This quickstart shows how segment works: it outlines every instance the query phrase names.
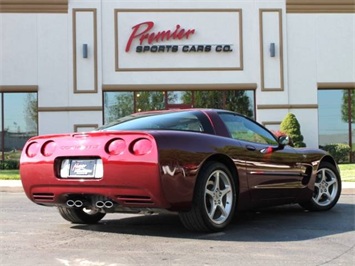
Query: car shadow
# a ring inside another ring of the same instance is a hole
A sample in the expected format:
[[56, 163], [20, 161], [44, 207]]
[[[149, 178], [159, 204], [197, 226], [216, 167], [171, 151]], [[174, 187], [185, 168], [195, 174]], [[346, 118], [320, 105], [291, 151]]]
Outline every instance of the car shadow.
[[[349, 232], [355, 229], [354, 221], [355, 205], [338, 203], [332, 210], [324, 212], [307, 212], [297, 205], [289, 205], [264, 209], [258, 211], [240, 212], [236, 217], [224, 231], [211, 233], [198, 233], [189, 231], [185, 229], [176, 214], [166, 214], [138, 215], [120, 219], [104, 219], [99, 224], [91, 225], [72, 225], [71, 229], [84, 230], [116, 234], [124, 234], [178, 238], [203, 239], [207, 240], [228, 241], [268, 242], [279, 241], [300, 241]], [[110, 218], [110, 213], [105, 217]]]

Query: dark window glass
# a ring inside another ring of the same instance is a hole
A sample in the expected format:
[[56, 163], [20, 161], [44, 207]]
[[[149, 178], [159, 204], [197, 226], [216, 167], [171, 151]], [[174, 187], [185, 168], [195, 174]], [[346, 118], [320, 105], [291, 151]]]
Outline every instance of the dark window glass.
[[104, 123], [106, 124], [116, 120], [117, 119], [128, 115], [134, 113], [134, 96], [133, 92], [104, 92]]
[[213, 91], [148, 91], [130, 92], [126, 91], [114, 92], [104, 92], [103, 96], [104, 100], [104, 124], [106, 124], [133, 113], [153, 110], [176, 109], [184, 109], [192, 107], [199, 108], [210, 108], [225, 109], [237, 112], [251, 118], [255, 118], [254, 107], [254, 90], [231, 90], [221, 91], [223, 90]]
[[167, 94], [167, 100], [168, 104], [178, 104], [176, 105], [185, 104], [191, 104], [192, 102], [192, 91], [168, 91]]
[[149, 111], [152, 110], [160, 110], [165, 109], [165, 93], [162, 91], [143, 91], [139, 92], [135, 92], [135, 104], [136, 105], [135, 112]]
[[251, 118], [255, 118], [254, 111], [254, 91], [250, 90], [230, 90], [226, 91], [194, 91], [194, 107], [199, 108], [210, 108], [223, 109], [237, 112]]
[[19, 160], [21, 151], [27, 140], [33, 136], [37, 135], [38, 129], [37, 93], [2, 93], [3, 103], [1, 116], [2, 122], [2, 132], [4, 147], [2, 147], [3, 156], [5, 160]]
[[190, 112], [179, 112], [175, 113], [154, 114], [148, 113], [133, 115], [119, 119], [115, 122], [106, 126], [99, 128], [99, 130], [175, 130], [190, 131], [203, 132], [204, 129], [200, 120], [194, 113]]
[[270, 145], [277, 145], [277, 141], [273, 135], [268, 131], [264, 128], [258, 124], [244, 117], [229, 113], [220, 113], [219, 115], [226, 125], [232, 138], [241, 140], [251, 142]]
[[354, 132], [355, 110], [355, 104], [354, 90], [348, 89], [336, 89], [332, 90], [318, 90], [318, 102], [319, 110], [318, 108], [319, 138], [319, 145], [324, 146], [328, 144], [342, 143], [350, 146], [352, 150], [352, 156], [349, 156], [354, 162], [355, 158]]
[[[319, 114], [319, 144], [324, 145], [332, 143], [344, 143], [349, 144], [348, 127], [348, 122], [342, 119], [342, 98], [344, 91], [342, 90], [320, 90], [318, 94]], [[348, 107], [346, 102], [344, 108], [347, 109]]]

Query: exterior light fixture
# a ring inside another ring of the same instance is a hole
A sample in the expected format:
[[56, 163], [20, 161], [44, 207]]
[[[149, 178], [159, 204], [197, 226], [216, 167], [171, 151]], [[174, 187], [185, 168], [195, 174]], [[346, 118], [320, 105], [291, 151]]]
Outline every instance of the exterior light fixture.
[[275, 43], [270, 43], [269, 52], [270, 50], [270, 57], [275, 57], [276, 52]]
[[88, 44], [83, 44], [82, 49], [82, 54], [83, 58], [88, 58]]

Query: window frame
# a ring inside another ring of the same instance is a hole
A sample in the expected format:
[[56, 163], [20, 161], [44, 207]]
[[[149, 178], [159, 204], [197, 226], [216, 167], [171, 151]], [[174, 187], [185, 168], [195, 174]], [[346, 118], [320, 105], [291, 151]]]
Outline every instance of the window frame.
[[0, 126], [0, 140], [2, 149], [0, 151], [0, 161], [5, 161], [5, 115], [6, 117], [5, 110], [5, 99], [4, 95], [8, 93], [34, 93], [36, 94], [37, 104], [37, 119], [35, 122], [37, 126], [36, 129], [36, 135], [38, 135], [39, 126], [38, 115], [38, 86], [34, 85], [19, 85], [21, 86], [14, 85], [2, 86], [1, 84], [0, 89], [0, 100], [1, 102], [0, 109], [1, 107], [0, 116], [1, 121]]
[[[355, 121], [352, 121], [352, 113], [351, 108], [352, 104], [355, 100], [355, 84], [344, 84], [344, 85], [340, 83], [341, 84], [318, 84], [318, 90], [317, 92], [319, 95], [320, 91], [347, 91], [349, 96], [348, 99], [348, 105], [347, 103], [348, 111], [348, 119], [347, 126], [348, 130], [347, 133], [348, 143], [350, 147], [349, 160], [350, 164], [355, 162], [355, 151], [353, 151], [354, 147], [353, 148], [353, 143], [352, 130], [354, 130], [352, 125]], [[319, 106], [318, 108], [318, 143], [320, 138], [319, 121]], [[318, 102], [318, 107], [319, 105], [319, 100]]]

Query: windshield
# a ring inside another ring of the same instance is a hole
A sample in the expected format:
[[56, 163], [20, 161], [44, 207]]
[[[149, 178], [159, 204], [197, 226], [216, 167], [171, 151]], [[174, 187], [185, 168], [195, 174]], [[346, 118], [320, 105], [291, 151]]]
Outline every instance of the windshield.
[[197, 112], [184, 112], [180, 112], [156, 113], [149, 113], [135, 114], [121, 118], [110, 124], [102, 126], [97, 130], [177, 130], [188, 131], [205, 132], [204, 128]]

